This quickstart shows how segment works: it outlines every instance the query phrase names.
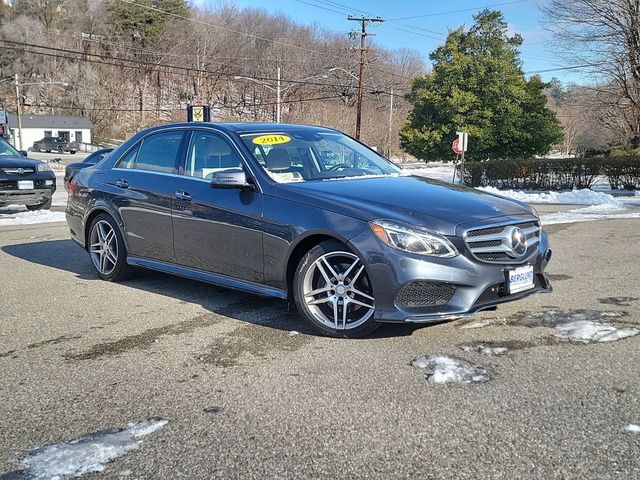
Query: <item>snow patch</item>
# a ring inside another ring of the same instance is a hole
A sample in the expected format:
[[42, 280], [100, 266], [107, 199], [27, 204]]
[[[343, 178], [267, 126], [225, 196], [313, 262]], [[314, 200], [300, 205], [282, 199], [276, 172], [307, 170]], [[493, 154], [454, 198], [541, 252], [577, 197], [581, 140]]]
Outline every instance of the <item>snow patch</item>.
[[501, 317], [499, 318], [492, 318], [480, 319], [464, 323], [459, 326], [460, 329], [470, 329], [483, 328], [489, 326], [497, 326], [506, 324], [506, 318]]
[[64, 212], [55, 212], [48, 210], [38, 210], [34, 211], [29, 211], [12, 214], [6, 218], [0, 216], [0, 226], [17, 225], [25, 225], [58, 222], [64, 222], [66, 219]]
[[127, 428], [115, 429], [110, 429], [66, 442], [46, 446], [30, 452], [22, 462], [23, 470], [14, 473], [32, 480], [60, 480], [78, 477], [89, 473], [105, 471], [105, 464], [121, 456], [138, 448], [145, 437], [153, 433], [166, 425], [169, 421], [159, 418], [152, 418], [147, 420], [129, 424]]
[[490, 377], [487, 371], [483, 368], [474, 366], [464, 361], [444, 356], [421, 356], [414, 359], [410, 364], [415, 367], [423, 370], [426, 378], [429, 383], [439, 384], [456, 383], [475, 383], [488, 381]]
[[626, 431], [632, 433], [640, 433], [640, 425], [632, 424], [630, 424], [625, 427], [625, 429]]
[[293, 330], [288, 332], [288, 336], [291, 336], [289, 337], [300, 335], [300, 332], [295, 330]]
[[640, 218], [640, 212], [628, 212], [626, 207], [620, 202], [615, 204], [605, 204], [595, 205], [584, 208], [573, 209], [563, 212], [554, 213], [541, 216], [541, 221], [543, 225], [548, 225], [566, 223], [573, 223], [598, 220], [609, 219]]
[[453, 179], [454, 166], [452, 163], [438, 162], [429, 162], [421, 166], [414, 165], [408, 166], [402, 166], [403, 173], [410, 175], [421, 177], [434, 179], [451, 183]]
[[619, 327], [612, 325], [586, 320], [577, 321], [561, 324], [556, 326], [557, 333], [556, 336], [562, 338], [572, 341], [587, 343], [594, 342], [611, 342], [632, 336], [637, 335], [640, 331], [634, 328]]
[[609, 194], [588, 189], [577, 189], [572, 191], [562, 192], [551, 192], [529, 193], [521, 191], [509, 190], [502, 190], [492, 187], [479, 187], [478, 189], [492, 194], [528, 203], [541, 204], [558, 204], [581, 205], [617, 205], [621, 202]]
[[490, 356], [498, 356], [506, 354], [508, 350], [506, 347], [492, 347], [481, 344], [470, 346], [461, 346], [460, 349], [466, 352], [477, 353]]

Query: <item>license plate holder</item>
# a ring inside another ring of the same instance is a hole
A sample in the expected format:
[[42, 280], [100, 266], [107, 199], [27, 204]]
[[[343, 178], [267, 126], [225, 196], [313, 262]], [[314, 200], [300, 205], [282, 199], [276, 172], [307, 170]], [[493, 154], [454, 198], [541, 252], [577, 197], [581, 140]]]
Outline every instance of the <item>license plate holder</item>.
[[32, 180], [20, 180], [16, 183], [18, 184], [18, 189], [21, 190], [33, 190], [34, 188], [34, 181]]
[[535, 288], [533, 266], [531, 265], [526, 265], [519, 267], [506, 270], [507, 286], [509, 294], [515, 294]]

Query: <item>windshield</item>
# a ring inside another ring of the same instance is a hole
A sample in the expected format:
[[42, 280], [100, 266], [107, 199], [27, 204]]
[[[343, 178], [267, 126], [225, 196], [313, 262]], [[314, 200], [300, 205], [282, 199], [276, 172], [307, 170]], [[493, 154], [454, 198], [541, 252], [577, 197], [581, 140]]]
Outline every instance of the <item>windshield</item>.
[[0, 139], [0, 156], [5, 156], [20, 157], [21, 155], [18, 151], [4, 140]]
[[400, 169], [387, 160], [346, 135], [336, 132], [297, 130], [285, 130], [276, 132], [244, 134], [240, 136], [258, 162], [275, 182], [283, 183], [337, 179], [351, 177], [390, 175], [400, 175]]

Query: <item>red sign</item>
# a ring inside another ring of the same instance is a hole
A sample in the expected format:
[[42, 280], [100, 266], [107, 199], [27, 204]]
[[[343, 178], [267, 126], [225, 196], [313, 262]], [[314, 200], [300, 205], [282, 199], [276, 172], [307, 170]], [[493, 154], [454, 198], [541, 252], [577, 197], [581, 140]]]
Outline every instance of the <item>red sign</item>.
[[463, 153], [461, 148], [460, 147], [459, 142], [459, 138], [456, 138], [452, 143], [452, 149], [455, 153], [459, 155]]

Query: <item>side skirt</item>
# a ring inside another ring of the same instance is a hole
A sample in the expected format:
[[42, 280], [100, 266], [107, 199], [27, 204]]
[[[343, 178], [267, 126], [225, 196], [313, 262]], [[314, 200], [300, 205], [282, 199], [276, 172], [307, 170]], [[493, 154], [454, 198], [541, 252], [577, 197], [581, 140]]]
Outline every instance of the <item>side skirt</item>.
[[129, 255], [126, 260], [129, 265], [151, 269], [174, 275], [208, 283], [219, 286], [251, 293], [265, 297], [273, 297], [283, 299], [287, 299], [287, 294], [284, 290], [230, 277], [224, 275], [216, 274], [192, 268], [159, 261], [136, 256]]

